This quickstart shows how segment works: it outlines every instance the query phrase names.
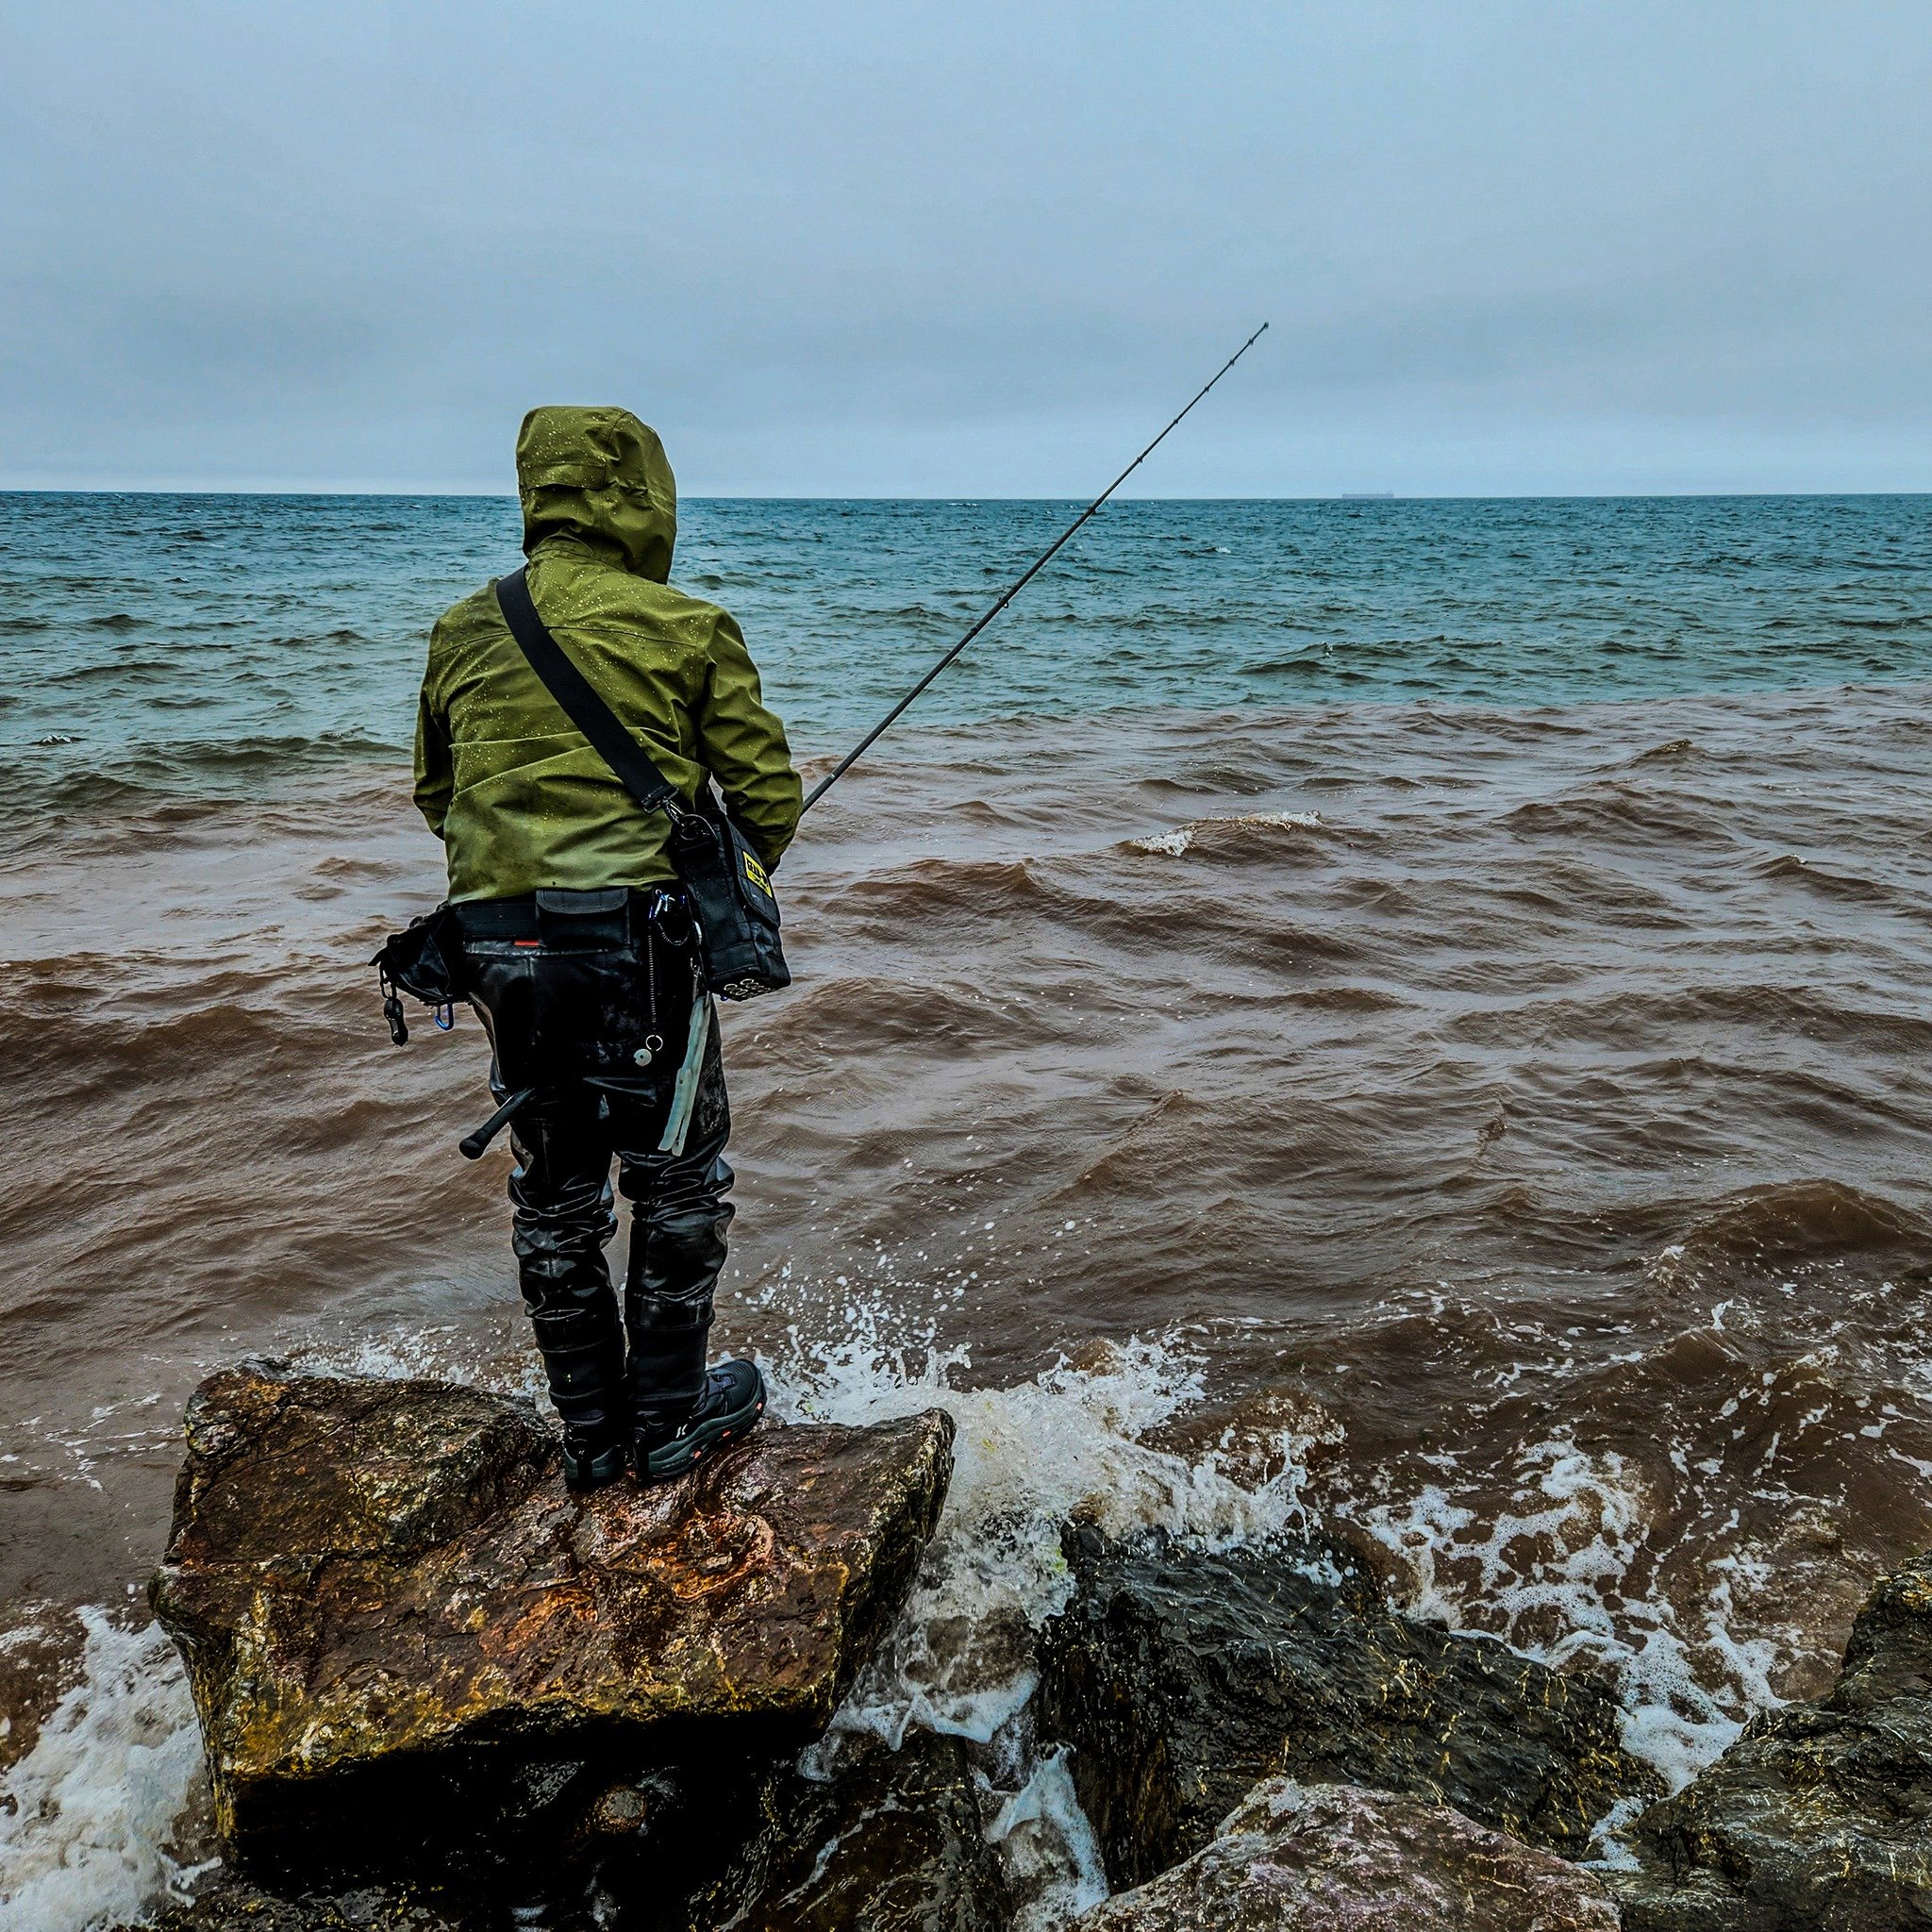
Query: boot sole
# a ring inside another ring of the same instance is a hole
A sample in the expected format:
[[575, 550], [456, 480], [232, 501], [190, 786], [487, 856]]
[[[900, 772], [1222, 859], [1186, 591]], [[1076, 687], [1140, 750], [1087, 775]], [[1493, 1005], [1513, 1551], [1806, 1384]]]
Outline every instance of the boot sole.
[[675, 1480], [688, 1474], [711, 1452], [748, 1433], [760, 1418], [766, 1404], [766, 1392], [761, 1382], [758, 1394], [752, 1402], [705, 1420], [677, 1441], [648, 1452], [638, 1459], [637, 1474], [641, 1484], [653, 1485]]

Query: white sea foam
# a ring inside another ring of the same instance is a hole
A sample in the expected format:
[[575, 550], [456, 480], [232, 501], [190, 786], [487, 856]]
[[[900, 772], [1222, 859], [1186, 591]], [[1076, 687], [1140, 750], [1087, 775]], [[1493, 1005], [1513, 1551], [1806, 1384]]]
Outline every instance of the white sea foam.
[[1324, 823], [1319, 812], [1278, 812], [1225, 816], [1194, 822], [1127, 841], [1132, 848], [1151, 854], [1178, 857], [1187, 853], [1203, 831], [1223, 826], [1235, 826], [1277, 829], [1318, 829]]
[[196, 1871], [183, 1839], [191, 1836], [202, 1775], [200, 1744], [184, 1673], [174, 1646], [157, 1624], [128, 1629], [97, 1608], [79, 1611], [86, 1637], [80, 1679], [58, 1700], [30, 1751], [0, 1779], [0, 1932], [73, 1932], [137, 1917], [157, 1896], [182, 1890]]
[[1078, 1801], [1064, 1748], [1039, 1756], [1025, 1783], [1003, 1799], [987, 1828], [988, 1840], [999, 1850], [1010, 1890], [1018, 1903], [1014, 1932], [1053, 1932], [1107, 1897], [1108, 1890], [1097, 1840]]
[[1739, 1713], [1774, 1707], [1771, 1646], [1731, 1636], [1729, 1582], [1720, 1582], [1704, 1606], [1702, 1628], [1686, 1636], [1669, 1601], [1626, 1597], [1626, 1581], [1650, 1527], [1650, 1502], [1631, 1464], [1614, 1452], [1589, 1453], [1560, 1436], [1522, 1448], [1514, 1506], [1481, 1524], [1443, 1488], [1430, 1485], [1399, 1506], [1385, 1505], [1362, 1513], [1363, 1525], [1404, 1559], [1414, 1581], [1407, 1607], [1423, 1618], [1458, 1629], [1479, 1624], [1533, 1656], [1558, 1667], [1582, 1658], [1607, 1672], [1618, 1688], [1625, 1749], [1657, 1769], [1671, 1790], [1680, 1789], [1733, 1742], [1742, 1727]]
[[397, 1379], [425, 1378], [456, 1381], [507, 1394], [539, 1396], [546, 1386], [535, 1349], [516, 1344], [508, 1351], [452, 1324], [400, 1331], [355, 1329], [343, 1335], [312, 1336], [291, 1350], [289, 1359], [301, 1374]]
[[1070, 1597], [1074, 1582], [1059, 1543], [1064, 1524], [1082, 1517], [1114, 1537], [1154, 1527], [1207, 1547], [1223, 1547], [1304, 1525], [1303, 1472], [1284, 1431], [1274, 1478], [1247, 1488], [1224, 1472], [1215, 1454], [1191, 1462], [1143, 1439], [1202, 1397], [1198, 1373], [1167, 1346], [1138, 1341], [1109, 1347], [1085, 1367], [1061, 1361], [1028, 1383], [965, 1391], [952, 1385], [969, 1364], [964, 1351], [925, 1350], [916, 1365], [858, 1309], [850, 1334], [832, 1348], [800, 1348], [771, 1370], [775, 1412], [786, 1417], [865, 1424], [943, 1406], [957, 1423], [955, 1474], [940, 1524], [901, 1624], [846, 1700], [825, 1751], [835, 1760], [841, 1732], [873, 1732], [895, 1746], [916, 1726], [965, 1739], [974, 1749], [991, 1820], [989, 1829], [1021, 1908], [1024, 1932], [1050, 1932], [1106, 1894], [1097, 1848], [1061, 1753], [1036, 1749], [1032, 1724], [1035, 1636]]
[[1163, 1346], [1138, 1341], [1108, 1348], [1095, 1364], [1078, 1369], [1062, 1361], [1028, 1383], [966, 1391], [951, 1385], [968, 1361], [963, 1351], [931, 1352], [912, 1373], [896, 1354], [859, 1337], [813, 1357], [773, 1367], [775, 1411], [789, 1417], [867, 1423], [942, 1406], [957, 1423], [955, 1473], [942, 1516], [898, 1638], [861, 1685], [845, 1717], [895, 1741], [911, 1723], [985, 1742], [1032, 1694], [1030, 1641], [1024, 1645], [1024, 1663], [1010, 1660], [1011, 1644], [1066, 1605], [1073, 1582], [1059, 1544], [1062, 1525], [1078, 1516], [1115, 1537], [1152, 1527], [1216, 1548], [1259, 1538], [1303, 1523], [1301, 1468], [1291, 1459], [1274, 1479], [1248, 1489], [1223, 1473], [1212, 1456], [1192, 1462], [1145, 1442], [1144, 1436], [1201, 1398], [1198, 1374]]

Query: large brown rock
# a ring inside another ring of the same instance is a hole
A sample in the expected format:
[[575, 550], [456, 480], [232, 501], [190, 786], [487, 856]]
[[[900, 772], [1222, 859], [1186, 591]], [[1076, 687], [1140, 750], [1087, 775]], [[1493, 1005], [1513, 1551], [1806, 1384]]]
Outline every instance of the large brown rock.
[[1932, 1925], [1932, 1554], [1916, 1558], [1876, 1586], [1854, 1625], [1841, 1676], [1824, 1699], [1794, 1704], [1754, 1722], [1725, 1755], [1683, 1790], [1642, 1814], [1629, 1835], [1640, 1870], [1615, 1878], [1628, 1932], [1919, 1932]]
[[1617, 1912], [1598, 1880], [1573, 1865], [1425, 1800], [1346, 1786], [1305, 1786], [1276, 1778], [1257, 1786], [1204, 1849], [1146, 1885], [1118, 1895], [1077, 1920], [1074, 1932], [1618, 1932]]
[[1222, 1819], [1257, 1779], [1277, 1774], [1411, 1793], [1569, 1857], [1583, 1856], [1595, 1824], [1620, 1798], [1659, 1794], [1660, 1781], [1621, 1749], [1621, 1713], [1607, 1688], [1591, 1678], [1559, 1674], [1490, 1639], [1448, 1633], [1394, 1612], [1355, 1557], [1341, 1547], [1291, 1540], [1216, 1555], [1155, 1541], [1113, 1546], [1085, 1528], [1067, 1539], [1077, 1585], [1067, 1609], [1048, 1625], [1041, 1643], [1041, 1730], [1074, 1745], [1074, 1780], [1116, 1887], [1139, 1884], [1206, 1845]]
[[688, 1840], [691, 1819], [722, 1820], [733, 1806], [690, 1795], [708, 1783], [745, 1794], [779, 1757], [818, 1733], [901, 1607], [950, 1478], [952, 1422], [940, 1410], [870, 1428], [768, 1426], [677, 1485], [642, 1490], [625, 1482], [579, 1500], [561, 1486], [556, 1446], [528, 1404], [442, 1382], [300, 1377], [253, 1364], [210, 1376], [191, 1401], [173, 1535], [151, 1601], [184, 1653], [203, 1726], [224, 1848], [274, 1868], [358, 1868], [408, 1846], [501, 1848], [521, 1830], [544, 1842], [614, 1777], [669, 1765], [683, 1794], [660, 1807], [670, 1831]]

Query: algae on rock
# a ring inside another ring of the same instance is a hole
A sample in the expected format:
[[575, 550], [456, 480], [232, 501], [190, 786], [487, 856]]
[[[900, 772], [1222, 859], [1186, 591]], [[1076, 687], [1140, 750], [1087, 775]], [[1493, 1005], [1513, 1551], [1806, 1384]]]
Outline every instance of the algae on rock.
[[151, 1600], [186, 1657], [208, 1752], [224, 1849], [273, 1871], [376, 1868], [396, 1856], [504, 1857], [520, 1836], [538, 1845], [570, 1830], [597, 1791], [645, 1764], [671, 1768], [688, 1801], [664, 1807], [679, 1851], [693, 1856], [693, 1821], [747, 1817], [777, 1760], [818, 1734], [903, 1606], [950, 1478], [952, 1421], [941, 1410], [869, 1427], [768, 1426], [679, 1484], [641, 1491], [626, 1482], [580, 1499], [562, 1488], [556, 1445], [528, 1404], [442, 1382], [305, 1377], [256, 1364], [212, 1375], [192, 1398], [173, 1535]]

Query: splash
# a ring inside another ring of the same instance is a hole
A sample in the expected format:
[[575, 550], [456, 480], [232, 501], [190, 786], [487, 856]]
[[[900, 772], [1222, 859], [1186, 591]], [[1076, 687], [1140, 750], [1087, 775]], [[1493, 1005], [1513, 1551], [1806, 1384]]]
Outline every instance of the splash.
[[25, 1932], [86, 1932], [86, 1928], [138, 1918], [159, 1895], [180, 1896], [203, 1868], [193, 1856], [202, 1774], [200, 1742], [183, 1668], [172, 1644], [158, 1625], [125, 1628], [96, 1607], [78, 1611], [86, 1635], [81, 1677], [52, 1710], [33, 1747], [0, 1781], [0, 1923]]
[[[1143, 1439], [1203, 1395], [1199, 1373], [1163, 1344], [1138, 1340], [1104, 1346], [1087, 1367], [1060, 1360], [1033, 1380], [1004, 1388], [963, 1391], [953, 1380], [971, 1366], [967, 1350], [931, 1351], [915, 1370], [897, 1350], [857, 1335], [825, 1351], [770, 1367], [777, 1414], [864, 1424], [942, 1406], [958, 1425], [955, 1472], [947, 1502], [898, 1640], [870, 1675], [846, 1716], [896, 1743], [910, 1723], [984, 1742], [1032, 1695], [1031, 1635], [1068, 1602], [1074, 1583], [1059, 1544], [1064, 1524], [1087, 1519], [1116, 1539], [1154, 1528], [1217, 1549], [1306, 1525], [1299, 1467], [1288, 1459], [1273, 1478], [1249, 1489], [1223, 1472], [1215, 1454], [1191, 1462]], [[1029, 1661], [1020, 1669], [987, 1666], [1023, 1635]]]
[[1020, 1902], [1013, 1932], [1054, 1932], [1109, 1895], [1098, 1843], [1077, 1798], [1064, 1748], [1039, 1756], [1024, 1782], [1001, 1803], [986, 1832], [1000, 1855], [1011, 1892]]
[[1158, 1528], [1199, 1547], [1223, 1548], [1307, 1525], [1302, 1472], [1285, 1430], [1268, 1478], [1248, 1487], [1224, 1469], [1219, 1450], [1191, 1461], [1144, 1439], [1204, 1395], [1199, 1372], [1167, 1343], [1137, 1340], [1105, 1346], [1080, 1367], [1062, 1359], [1032, 1380], [1006, 1388], [961, 1390], [954, 1382], [971, 1367], [965, 1349], [916, 1351], [888, 1339], [881, 1323], [856, 1309], [854, 1326], [833, 1346], [794, 1346], [790, 1359], [767, 1365], [780, 1416], [863, 1424], [942, 1406], [957, 1423], [955, 1473], [941, 1521], [900, 1625], [856, 1685], [816, 1757], [817, 1769], [835, 1769], [844, 1736], [871, 1732], [898, 1749], [908, 1730], [921, 1727], [967, 1740], [1023, 1932], [1051, 1932], [1106, 1895], [1096, 1844], [1062, 1754], [1041, 1747], [1032, 1727], [1038, 1631], [1069, 1601], [1074, 1584], [1059, 1542], [1064, 1524], [1083, 1518], [1115, 1538]]
[[1582, 1664], [1605, 1671], [1618, 1689], [1625, 1749], [1657, 1769], [1673, 1791], [1683, 1787], [1734, 1741], [1743, 1726], [1736, 1712], [1774, 1708], [1779, 1702], [1770, 1685], [1771, 1645], [1730, 1635], [1731, 1586], [1721, 1581], [1704, 1607], [1702, 1629], [1686, 1635], [1671, 1604], [1659, 1595], [1635, 1597], [1628, 1585], [1651, 1529], [1652, 1505], [1632, 1466], [1614, 1451], [1591, 1454], [1562, 1436], [1522, 1447], [1512, 1505], [1481, 1522], [1439, 1485], [1428, 1485], [1404, 1504], [1377, 1506], [1361, 1513], [1362, 1526], [1403, 1560], [1410, 1581], [1406, 1608], [1424, 1621], [1502, 1636], [1520, 1651], [1558, 1668]]

